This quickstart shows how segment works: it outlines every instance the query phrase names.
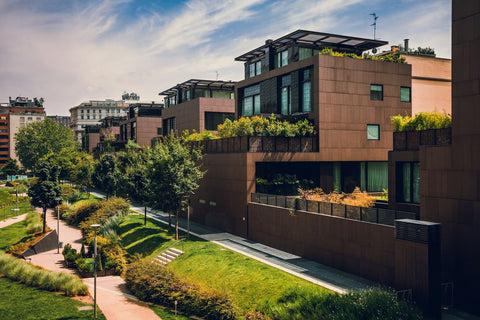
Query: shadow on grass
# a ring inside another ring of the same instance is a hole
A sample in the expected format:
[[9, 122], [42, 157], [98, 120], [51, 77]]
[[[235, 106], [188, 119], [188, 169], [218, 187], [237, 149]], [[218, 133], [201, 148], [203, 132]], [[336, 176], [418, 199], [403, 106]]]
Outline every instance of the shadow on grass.
[[143, 226], [143, 224], [139, 222], [135, 222], [131, 223], [123, 224], [119, 227], [118, 232], [118, 234], [123, 234], [129, 231], [129, 230], [137, 228]]
[[154, 235], [158, 235], [163, 237], [167, 237], [168, 236], [156, 228], [146, 227], [142, 227], [134, 230], [130, 233], [122, 237], [122, 245], [124, 246], [128, 246], [133, 243], [149, 236]]
[[161, 235], [154, 235], [126, 249], [127, 253], [131, 255], [138, 253], [144, 256], [147, 256], [151, 254], [157, 249], [162, 246], [163, 243], [170, 241], [170, 239], [166, 239]]

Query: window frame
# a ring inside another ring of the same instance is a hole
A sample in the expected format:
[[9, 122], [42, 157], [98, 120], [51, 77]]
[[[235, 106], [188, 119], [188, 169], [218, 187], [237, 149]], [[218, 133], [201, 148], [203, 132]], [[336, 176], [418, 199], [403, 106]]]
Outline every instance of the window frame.
[[[410, 103], [412, 99], [411, 98], [411, 87], [401, 86], [400, 89], [400, 100], [401, 102], [405, 102]], [[402, 89], [408, 89], [408, 100], [403, 100], [402, 97]]]
[[[384, 95], [384, 89], [382, 84], [370, 84], [370, 100], [373, 101], [383, 101]], [[381, 88], [381, 90], [373, 90], [373, 86], [377, 86]], [[380, 93], [380, 97], [376, 96]]]
[[[379, 141], [381, 139], [380, 130], [380, 124], [367, 124], [366, 130], [367, 132], [367, 141]], [[377, 138], [372, 138], [369, 132], [369, 127], [372, 128], [372, 127], [376, 127], [377, 129]]]

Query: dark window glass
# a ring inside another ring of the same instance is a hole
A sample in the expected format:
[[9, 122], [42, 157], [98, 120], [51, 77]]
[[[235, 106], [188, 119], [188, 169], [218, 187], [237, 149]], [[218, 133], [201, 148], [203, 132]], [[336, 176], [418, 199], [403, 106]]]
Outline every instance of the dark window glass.
[[409, 87], [401, 87], [400, 90], [400, 101], [403, 102], [411, 102], [411, 88]]
[[208, 130], [217, 130], [217, 126], [224, 123], [226, 119], [234, 120], [234, 113], [230, 113], [212, 112], [205, 112], [205, 129]]
[[420, 203], [420, 167], [419, 162], [397, 162], [397, 188], [396, 186], [397, 193], [397, 201], [401, 202], [412, 203]]
[[371, 84], [371, 93], [370, 91], [371, 100], [375, 100], [382, 101], [383, 99], [383, 85], [373, 84]]
[[379, 125], [377, 124], [367, 124], [367, 140], [380, 140], [380, 132]]

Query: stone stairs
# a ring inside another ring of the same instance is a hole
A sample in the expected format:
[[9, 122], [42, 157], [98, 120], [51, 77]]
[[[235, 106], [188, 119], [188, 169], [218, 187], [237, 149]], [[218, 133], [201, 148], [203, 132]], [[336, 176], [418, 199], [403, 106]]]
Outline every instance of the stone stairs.
[[183, 254], [183, 252], [177, 249], [173, 248], [169, 248], [153, 259], [153, 262], [158, 263], [164, 265], [166, 265], [175, 259]]

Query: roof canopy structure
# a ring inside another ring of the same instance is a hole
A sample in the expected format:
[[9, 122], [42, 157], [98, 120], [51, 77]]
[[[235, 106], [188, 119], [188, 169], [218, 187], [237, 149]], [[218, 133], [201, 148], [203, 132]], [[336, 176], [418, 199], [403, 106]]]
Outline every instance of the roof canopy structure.
[[291, 43], [296, 43], [307, 47], [326, 48], [324, 47], [334, 48], [338, 50], [344, 50], [348, 52], [353, 52], [360, 54], [365, 51], [388, 44], [387, 40], [385, 41], [361, 38], [325, 33], [303, 30], [298, 30], [275, 40], [267, 40], [265, 44], [236, 58], [235, 61], [248, 61], [254, 58], [264, 55], [267, 48], [272, 47], [276, 49], [287, 45]]
[[163, 91], [158, 94], [168, 96], [174, 94], [176, 94], [179, 90], [191, 87], [198, 87], [214, 89], [223, 89], [234, 90], [235, 82], [231, 81], [210, 80], [190, 79], [171, 88]]

